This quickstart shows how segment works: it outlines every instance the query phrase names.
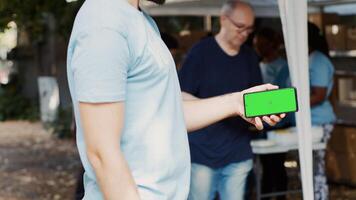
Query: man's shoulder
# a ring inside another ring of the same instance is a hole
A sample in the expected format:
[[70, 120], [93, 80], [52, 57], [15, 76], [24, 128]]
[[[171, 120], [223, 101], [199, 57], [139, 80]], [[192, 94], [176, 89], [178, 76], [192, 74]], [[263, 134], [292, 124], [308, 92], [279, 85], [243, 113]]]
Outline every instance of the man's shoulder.
[[193, 46], [190, 51], [191, 52], [201, 52], [206, 51], [210, 49], [214, 43], [214, 37], [210, 36], [208, 37], [203, 38], [195, 44]]
[[130, 8], [125, 2], [121, 1], [116, 1], [108, 0], [98, 1], [86, 1], [80, 9], [76, 17], [74, 24], [74, 30], [81, 32], [90, 32], [104, 28], [108, 28], [119, 32], [127, 34], [130, 30], [130, 23], [133, 24], [138, 14], [138, 10], [135, 14], [134, 8]]

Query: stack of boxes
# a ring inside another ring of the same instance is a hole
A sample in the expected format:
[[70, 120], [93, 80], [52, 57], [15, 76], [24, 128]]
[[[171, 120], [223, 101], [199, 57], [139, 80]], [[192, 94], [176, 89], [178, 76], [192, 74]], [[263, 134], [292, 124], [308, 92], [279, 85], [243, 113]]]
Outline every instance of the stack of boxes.
[[[352, 127], [353, 126], [336, 125], [327, 148], [326, 163], [326, 167], [328, 178], [331, 181], [339, 183], [344, 183], [356, 186], [356, 126]], [[318, 26], [324, 33], [331, 51], [344, 52], [352, 50], [356, 50], [356, 26], [350, 24], [354, 23], [352, 20], [346, 23], [336, 14], [309, 14], [309, 20]], [[353, 84], [352, 80], [347, 79], [341, 81], [337, 79], [339, 81], [335, 81], [335, 86], [338, 92], [337, 102], [345, 101], [349, 101], [351, 96], [350, 92], [352, 92]], [[339, 84], [346, 82], [340, 86]], [[341, 93], [344, 91], [345, 94]], [[342, 91], [338, 90], [342, 89]]]
[[314, 13], [316, 14], [311, 14], [308, 16], [308, 20], [313, 23], [317, 25], [322, 31], [324, 29], [322, 28], [328, 25], [334, 24], [338, 24], [340, 23], [340, 19], [338, 15], [336, 14], [329, 14], [323, 13], [325, 14], [318, 13]]
[[323, 14], [318, 13], [314, 14], [310, 14], [308, 18], [309, 21], [317, 25], [320, 29], [324, 31], [329, 45], [330, 50], [339, 50], [343, 51], [348, 50], [356, 50], [356, 26], [341, 24], [342, 21], [341, 21], [340, 17], [336, 14]]
[[332, 25], [330, 25], [326, 26], [326, 30], [325, 30], [328, 43], [331, 50], [356, 50], [356, 26], [351, 26], [336, 24]]
[[346, 37], [346, 48], [349, 50], [356, 50], [356, 27], [355, 25], [353, 26], [349, 26], [347, 30]]
[[336, 125], [331, 138], [328, 145], [326, 160], [328, 179], [334, 182], [345, 183], [356, 186], [356, 127]]
[[338, 50], [343, 51], [347, 49], [346, 46], [347, 45], [346, 40], [347, 27], [344, 25], [337, 24], [339, 25], [333, 24], [335, 25], [327, 25], [325, 28], [325, 33], [330, 50]]

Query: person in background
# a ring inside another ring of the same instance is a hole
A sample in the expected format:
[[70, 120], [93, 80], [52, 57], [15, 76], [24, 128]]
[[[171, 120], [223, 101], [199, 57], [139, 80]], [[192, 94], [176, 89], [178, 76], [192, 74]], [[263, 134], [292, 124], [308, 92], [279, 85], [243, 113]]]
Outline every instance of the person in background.
[[[264, 83], [272, 83], [277, 85], [281, 88], [290, 87], [288, 64], [286, 60], [280, 55], [280, 47], [282, 43], [281, 36], [277, 32], [270, 28], [262, 28], [258, 31], [257, 31], [253, 39], [253, 44], [256, 51], [260, 57], [260, 66]], [[284, 164], [286, 157], [286, 153], [279, 153], [277, 154], [273, 154], [265, 155], [261, 156], [261, 161], [263, 166], [262, 189], [262, 193], [281, 192], [287, 190], [287, 174], [285, 169]], [[285, 128], [291, 125], [291, 121], [286, 118], [290, 115], [287, 115], [276, 128]], [[286, 196], [278, 196], [276, 200], [282, 200], [286, 199]]]
[[[179, 72], [179, 77], [183, 98], [190, 99], [194, 99], [207, 98], [228, 93], [232, 91], [240, 91], [245, 89], [262, 83], [262, 78], [258, 63], [258, 58], [253, 49], [244, 44], [248, 37], [253, 32], [254, 22], [254, 13], [250, 5], [236, 0], [229, 0], [222, 6], [220, 19], [221, 27], [219, 32], [216, 36], [208, 37], [200, 41], [191, 49], [183, 63], [182, 68]], [[192, 162], [190, 191], [188, 200], [210, 200], [214, 199], [217, 192], [221, 200], [242, 200], [244, 195], [246, 182], [246, 178], [253, 166], [252, 153], [250, 142], [253, 133], [249, 129], [249, 125], [237, 118], [229, 118], [218, 122], [206, 128], [193, 132], [189, 136], [189, 142]]]
[[282, 43], [282, 38], [277, 32], [270, 28], [262, 28], [258, 31], [257, 31], [254, 37], [253, 42], [254, 47], [261, 60], [260, 61], [260, 65], [263, 81], [265, 83], [272, 83], [277, 85], [281, 88], [290, 87], [288, 64], [285, 58], [282, 57], [280, 53], [280, 47]]
[[[329, 49], [325, 38], [318, 27], [314, 24], [308, 22], [308, 33], [309, 55], [309, 63], [310, 85], [311, 97], [310, 95], [311, 113], [312, 125], [317, 126], [323, 126], [323, 136], [322, 141], [327, 143], [331, 135], [336, 117], [330, 102], [328, 101], [333, 85], [334, 67], [329, 57]], [[329, 199], [329, 195], [325, 167], [325, 150], [314, 151], [314, 182], [315, 200], [324, 200]]]

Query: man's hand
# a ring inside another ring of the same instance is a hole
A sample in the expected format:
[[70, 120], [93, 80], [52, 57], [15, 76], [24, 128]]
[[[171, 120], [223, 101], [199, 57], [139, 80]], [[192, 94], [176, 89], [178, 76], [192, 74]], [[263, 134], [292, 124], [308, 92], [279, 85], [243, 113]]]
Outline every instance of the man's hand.
[[251, 118], [246, 118], [244, 115], [244, 109], [243, 96], [245, 93], [277, 89], [278, 87], [270, 84], [262, 85], [250, 88], [241, 92], [232, 93], [220, 96], [203, 99], [196, 98], [190, 94], [182, 93], [185, 119], [186, 125], [188, 132], [191, 132], [200, 129], [224, 119], [230, 117], [239, 116], [254, 125], [259, 130], [263, 129], [263, 125], [262, 121], [266, 122], [272, 126], [279, 122], [283, 118], [285, 117], [285, 114], [268, 116]]
[[270, 90], [277, 89], [279, 87], [271, 84], [263, 84], [265, 85], [261, 85], [257, 86], [244, 90], [241, 92], [233, 93], [231, 96], [233, 101], [235, 102], [234, 109], [236, 111], [233, 115], [241, 116], [243, 119], [252, 124], [259, 130], [263, 130], [263, 122], [261, 121], [264, 121], [271, 126], [277, 125], [275, 124], [282, 120], [281, 119], [285, 117], [285, 114], [276, 115], [264, 116], [262, 117], [246, 118], [244, 114], [244, 107], [243, 96], [246, 92], [247, 93]]

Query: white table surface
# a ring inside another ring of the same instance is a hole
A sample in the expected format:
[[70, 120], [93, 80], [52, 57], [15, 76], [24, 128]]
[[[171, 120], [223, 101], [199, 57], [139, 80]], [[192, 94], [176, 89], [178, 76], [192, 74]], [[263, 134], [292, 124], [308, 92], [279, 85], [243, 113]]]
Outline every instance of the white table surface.
[[[288, 145], [279, 145], [278, 144], [268, 147], [256, 147], [252, 146], [252, 150], [254, 154], [268, 154], [281, 153], [285, 153], [289, 151], [296, 150], [298, 150], [298, 144]], [[320, 142], [316, 143], [313, 143], [313, 150], [327, 149], [326, 148], [326, 143]]]

